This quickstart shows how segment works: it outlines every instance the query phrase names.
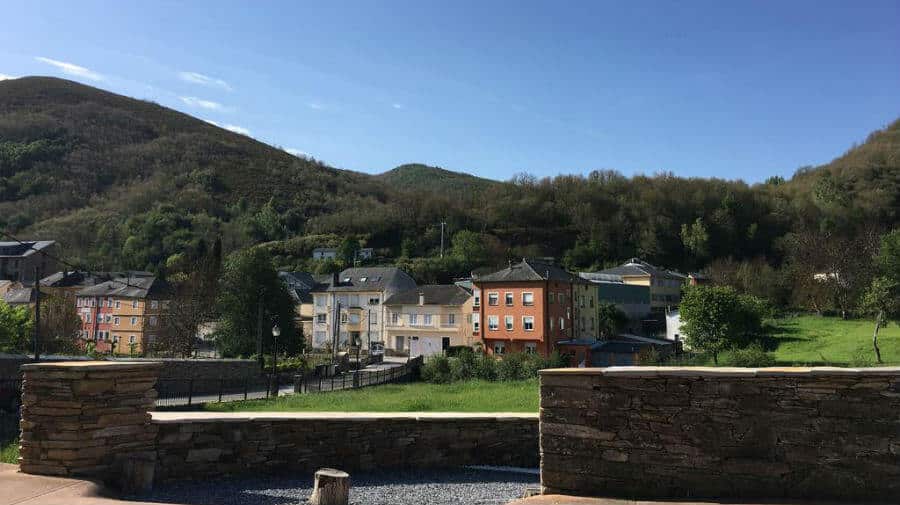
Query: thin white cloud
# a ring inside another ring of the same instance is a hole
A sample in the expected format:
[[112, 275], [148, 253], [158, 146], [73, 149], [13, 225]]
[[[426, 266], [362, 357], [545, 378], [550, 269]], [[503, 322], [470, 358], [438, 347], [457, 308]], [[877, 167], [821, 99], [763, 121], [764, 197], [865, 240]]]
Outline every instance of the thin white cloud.
[[323, 104], [316, 102], [310, 102], [309, 104], [308, 102], [308, 107], [314, 110], [322, 110], [326, 108]]
[[188, 106], [201, 108], [211, 110], [221, 110], [224, 108], [222, 104], [212, 101], [189, 96], [180, 96], [180, 100]]
[[81, 66], [71, 63], [52, 59], [44, 57], [36, 57], [35, 59], [40, 62], [48, 64], [57, 68], [65, 74], [83, 78], [95, 81], [102, 81], [106, 78], [98, 73]]
[[5, 80], [15, 79], [18, 78], [7, 74], [4, 74], [0, 73], [0, 81]]
[[207, 119], [202, 120], [217, 127], [221, 127], [220, 123], [217, 122], [213, 120]]
[[284, 150], [288, 153], [297, 157], [305, 158], [309, 158], [309, 154], [305, 152], [298, 149], [290, 148], [285, 148]]
[[405, 108], [404, 105], [403, 105], [399, 103], [393, 103], [392, 106], [394, 109], [401, 110]]
[[223, 128], [232, 132], [248, 136], [250, 136], [250, 130], [236, 125], [226, 124], [223, 127]]
[[226, 81], [194, 72], [179, 72], [179, 78], [183, 81], [210, 87], [216, 87], [228, 91], [233, 91], [233, 89]]

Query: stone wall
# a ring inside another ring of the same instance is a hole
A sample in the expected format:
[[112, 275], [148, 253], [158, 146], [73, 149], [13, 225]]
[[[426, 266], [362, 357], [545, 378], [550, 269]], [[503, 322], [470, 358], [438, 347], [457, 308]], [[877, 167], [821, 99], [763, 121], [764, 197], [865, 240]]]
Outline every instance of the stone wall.
[[546, 493], [643, 498], [803, 498], [894, 501], [900, 494], [900, 368], [862, 369], [810, 368], [766, 369], [615, 367], [604, 369], [563, 369], [541, 371], [541, 480]]
[[156, 363], [131, 363], [103, 361], [27, 364], [21, 367], [24, 374], [20, 448], [20, 469], [26, 473], [50, 475], [112, 477], [125, 462], [138, 458], [149, 459], [154, 457], [157, 429], [150, 421], [149, 411], [153, 409], [156, 393], [154, 387], [160, 365]]
[[159, 429], [156, 476], [161, 479], [195, 478], [245, 472], [288, 471], [309, 475], [320, 467], [333, 467], [348, 471], [401, 468], [433, 468], [469, 465], [504, 465], [526, 467], [538, 467], [538, 420], [536, 414], [453, 414], [293, 413], [174, 413], [158, 412], [153, 414], [153, 422]]
[[181, 380], [194, 379], [203, 381], [223, 379], [236, 380], [259, 377], [261, 373], [257, 360], [241, 359], [193, 359], [161, 358], [115, 358], [115, 361], [142, 362], [158, 362], [162, 364], [159, 374], [160, 380]]

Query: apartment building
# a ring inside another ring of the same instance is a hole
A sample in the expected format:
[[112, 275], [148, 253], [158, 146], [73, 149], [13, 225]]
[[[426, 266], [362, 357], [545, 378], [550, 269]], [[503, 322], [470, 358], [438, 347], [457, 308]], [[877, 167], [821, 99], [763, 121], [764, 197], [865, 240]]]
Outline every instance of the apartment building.
[[282, 271], [278, 272], [279, 278], [286, 286], [295, 306], [295, 321], [305, 337], [310, 338], [314, 332], [314, 320], [315, 316], [314, 303], [312, 291], [318, 287], [322, 287], [328, 284], [333, 276], [329, 275], [318, 275], [307, 272], [291, 272]]
[[598, 291], [592, 283], [580, 277], [573, 276], [573, 288], [574, 296], [573, 305], [574, 317], [573, 326], [574, 330], [573, 334], [573, 338], [578, 339], [596, 339], [599, 337], [598, 310]]
[[330, 346], [342, 349], [356, 343], [366, 350], [372, 342], [383, 342], [384, 336], [384, 301], [394, 295], [416, 287], [416, 283], [408, 274], [394, 267], [363, 267], [346, 269], [338, 274], [333, 275], [329, 282], [321, 284], [312, 290], [314, 319], [311, 344], [318, 349]]
[[411, 357], [439, 354], [452, 346], [472, 346], [475, 340], [469, 326], [469, 319], [472, 313], [473, 298], [471, 292], [457, 285], [425, 285], [396, 294], [385, 300], [385, 344], [387, 348], [399, 351], [408, 351]]
[[82, 340], [93, 342], [97, 351], [126, 355], [140, 355], [153, 343], [162, 330], [161, 317], [171, 295], [169, 287], [165, 282], [154, 277], [132, 277], [115, 279], [78, 290], [75, 298], [76, 308], [83, 321], [82, 330]]
[[512, 352], [535, 352], [548, 356], [555, 348], [555, 342], [572, 338], [574, 311], [574, 285], [579, 281], [572, 274], [549, 262], [527, 259], [500, 271], [473, 278], [473, 306], [478, 308], [473, 320], [488, 354], [501, 355]]
[[633, 258], [623, 264], [610, 269], [602, 270], [599, 274], [605, 275], [608, 279], [617, 280], [625, 284], [632, 285], [646, 286], [649, 288], [651, 313], [663, 315], [667, 308], [675, 308], [680, 304], [682, 287], [687, 280], [686, 276], [677, 272], [666, 270], [652, 265], [637, 258]]

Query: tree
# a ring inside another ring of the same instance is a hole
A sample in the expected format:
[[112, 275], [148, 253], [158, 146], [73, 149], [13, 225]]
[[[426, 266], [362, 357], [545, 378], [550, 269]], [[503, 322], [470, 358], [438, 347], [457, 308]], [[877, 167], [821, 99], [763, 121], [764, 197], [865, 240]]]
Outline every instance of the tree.
[[883, 363], [878, 342], [878, 336], [880, 329], [890, 321], [900, 321], [900, 283], [888, 277], [879, 277], [873, 280], [861, 299], [860, 306], [864, 312], [875, 316], [875, 325], [873, 333], [873, 348], [877, 363]]
[[467, 230], [461, 230], [453, 235], [452, 242], [451, 254], [469, 266], [470, 268], [480, 266], [487, 262], [489, 253], [483, 235]]
[[221, 324], [216, 336], [218, 346], [223, 356], [248, 356], [257, 352], [257, 337], [259, 321], [259, 308], [262, 307], [262, 333], [264, 353], [273, 351], [272, 325], [277, 323], [281, 330], [281, 336], [277, 339], [278, 352], [294, 355], [302, 351], [303, 337], [295, 323], [295, 307], [284, 283], [280, 281], [267, 251], [262, 248], [251, 248], [231, 255], [224, 265], [219, 285], [218, 306]]
[[76, 309], [74, 296], [67, 296], [62, 293], [46, 293], [42, 289], [41, 298], [41, 315], [40, 328], [41, 352], [47, 354], [75, 354], [78, 350], [78, 334], [82, 327], [83, 322]]
[[598, 306], [598, 316], [599, 334], [601, 339], [607, 340], [616, 336], [628, 322], [628, 316], [613, 304], [609, 303], [600, 303]]
[[743, 347], [755, 340], [762, 332], [763, 302], [758, 298], [748, 295], [739, 295], [733, 288], [726, 286], [701, 286], [692, 286], [685, 290], [679, 310], [687, 345], [698, 351], [711, 354], [716, 364], [719, 353], [730, 347]]
[[357, 254], [360, 248], [359, 241], [348, 237], [341, 242], [338, 253], [340, 259], [342, 259], [345, 265], [354, 266]]
[[706, 259], [709, 255], [709, 234], [701, 218], [697, 218], [692, 224], [682, 224], [681, 231], [681, 238], [684, 245], [694, 256], [697, 260], [698, 264]]
[[11, 353], [15, 353], [26, 352], [29, 348], [30, 343], [33, 335], [33, 321], [30, 309], [26, 306], [10, 306], [0, 299], [0, 352]]

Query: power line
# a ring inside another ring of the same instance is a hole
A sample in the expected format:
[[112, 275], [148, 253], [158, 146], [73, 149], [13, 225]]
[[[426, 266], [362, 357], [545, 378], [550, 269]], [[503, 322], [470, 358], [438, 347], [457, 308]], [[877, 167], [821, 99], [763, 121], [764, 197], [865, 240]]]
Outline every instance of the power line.
[[[103, 273], [90, 270], [79, 266], [55, 256], [44, 250], [38, 249], [31, 243], [25, 242], [5, 231], [0, 229], [0, 235], [10, 239], [21, 245], [57, 262], [74, 271], [86, 273], [98, 277], [104, 277]], [[147, 286], [138, 286], [122, 280], [111, 278], [109, 282], [114, 282], [129, 287], [140, 289], [147, 289]], [[35, 279], [35, 284], [39, 289], [40, 285], [40, 279]]]

